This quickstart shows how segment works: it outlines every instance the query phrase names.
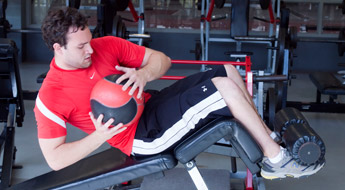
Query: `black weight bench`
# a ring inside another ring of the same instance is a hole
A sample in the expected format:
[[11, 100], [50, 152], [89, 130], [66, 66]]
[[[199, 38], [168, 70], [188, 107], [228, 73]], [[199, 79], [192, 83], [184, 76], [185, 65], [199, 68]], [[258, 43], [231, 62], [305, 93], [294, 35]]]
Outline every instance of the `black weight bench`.
[[319, 103], [321, 102], [321, 94], [331, 95], [330, 96], [330, 103], [333, 103], [334, 101], [337, 97], [337, 95], [345, 95], [345, 85], [342, 84], [332, 73], [326, 72], [316, 72], [309, 75], [311, 80], [317, 88], [317, 97], [316, 102]]
[[[317, 112], [340, 113], [345, 113], [345, 104], [334, 101], [338, 98], [338, 95], [345, 95], [345, 86], [341, 82], [333, 73], [325, 72], [314, 72], [309, 75], [311, 80], [317, 89], [316, 98], [316, 102], [301, 102], [287, 101], [287, 107], [293, 107], [298, 109], [302, 111]], [[329, 95], [329, 102], [321, 102], [321, 94], [325, 95]]]
[[206, 125], [195, 133], [182, 141], [179, 145], [175, 147], [174, 151], [166, 152], [161, 154], [144, 157], [130, 157], [125, 155], [115, 148], [111, 148], [107, 150], [84, 159], [70, 166], [58, 171], [53, 171], [15, 185], [7, 189], [19, 190], [32, 189], [38, 190], [49, 189], [98, 189], [103, 188], [142, 177], [147, 175], [165, 171], [173, 168], [177, 165], [177, 161], [185, 165], [198, 189], [203, 188], [205, 184], [195, 164], [194, 158], [199, 154], [219, 140], [224, 138], [230, 141], [234, 149], [252, 173], [255, 174], [260, 171], [259, 163], [263, 157], [263, 153], [250, 135], [236, 120], [229, 118], [219, 118]]

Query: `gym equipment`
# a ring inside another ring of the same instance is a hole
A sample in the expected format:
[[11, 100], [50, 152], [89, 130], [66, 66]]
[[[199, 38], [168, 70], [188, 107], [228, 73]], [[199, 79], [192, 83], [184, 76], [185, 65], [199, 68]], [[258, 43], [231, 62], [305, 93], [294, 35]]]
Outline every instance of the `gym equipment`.
[[[318, 112], [341, 113], [345, 113], [345, 104], [335, 102], [338, 95], [345, 95], [345, 86], [333, 73], [325, 72], [314, 72], [309, 75], [310, 79], [317, 88], [316, 97], [316, 102], [302, 102], [288, 101], [287, 106], [296, 108], [302, 111], [314, 112]], [[329, 102], [321, 102], [321, 95], [323, 94], [329, 96]]]
[[318, 164], [324, 162], [325, 150], [326, 149], [324, 143], [321, 138], [309, 125], [307, 121], [303, 115], [296, 109], [287, 107], [281, 110], [275, 115], [274, 124], [274, 130], [279, 133], [282, 138], [283, 143], [285, 144], [287, 149], [295, 160], [302, 165], [311, 165]]
[[8, 187], [11, 183], [12, 173], [13, 168], [21, 168], [14, 166], [14, 162], [16, 153], [16, 148], [14, 144], [15, 140], [15, 126], [21, 127], [24, 119], [25, 112], [24, 108], [23, 97], [19, 72], [19, 66], [17, 60], [17, 56], [18, 50], [14, 41], [4, 38], [0, 38], [0, 84], [1, 88], [0, 95], [0, 121], [4, 126], [1, 133], [0, 138], [0, 154], [2, 158], [3, 162], [1, 168], [0, 185], [0, 189], [4, 189]]
[[[110, 35], [118, 37], [132, 41], [137, 41], [139, 45], [143, 45], [144, 39], [150, 38], [150, 35], [144, 33], [144, 15], [143, 0], [139, 2], [140, 6], [139, 9], [140, 15], [139, 17], [131, 1], [129, 0], [122, 1], [120, 0], [102, 0], [100, 4], [97, 5], [97, 25], [93, 31], [93, 37], [95, 38]], [[133, 22], [138, 22], [138, 34], [131, 34], [128, 32], [121, 16], [117, 15], [117, 11], [124, 11], [128, 6], [134, 18]]]
[[11, 26], [6, 18], [6, 14], [5, 13], [7, 6], [7, 0], [0, 0], [0, 38], [7, 38], [7, 34], [11, 27]]
[[261, 9], [265, 10], [269, 8], [269, 4], [271, 3], [270, 0], [261, 0], [259, 1]]
[[74, 8], [79, 9], [80, 7], [81, 0], [69, 0], [68, 2], [68, 6]]
[[128, 5], [130, 0], [110, 0], [112, 6], [114, 6], [115, 10], [118, 11], [125, 11], [123, 10], [127, 9]]
[[[287, 75], [287, 81], [282, 81], [276, 82], [276, 101], [276, 111], [286, 106], [287, 88], [287, 84], [290, 79], [289, 72], [289, 67], [292, 62], [292, 51], [297, 45], [297, 41], [290, 42], [289, 40], [293, 39], [295, 40], [297, 36], [295, 28], [289, 31], [288, 27], [290, 10], [280, 7], [280, 0], [275, 1], [276, 8], [276, 14], [273, 12], [272, 1], [268, 1], [268, 9], [270, 20], [266, 21], [269, 25], [268, 36], [248, 36], [249, 11], [250, 1], [231, 1], [231, 21], [230, 34], [229, 38], [215, 38], [210, 36], [210, 24], [212, 20], [212, 13], [215, 1], [211, 0], [203, 0], [201, 6], [200, 41], [199, 39], [194, 51], [196, 58], [200, 58], [202, 60], [208, 60], [209, 43], [214, 42], [228, 42], [236, 44], [236, 50], [228, 54], [232, 58], [238, 61], [247, 55], [249, 53], [242, 50], [242, 44], [250, 43], [267, 45], [267, 66], [261, 75], [262, 76], [266, 75], [270, 76], [279, 75]], [[263, 117], [268, 116], [267, 111], [269, 110], [264, 110], [263, 99], [264, 94], [263, 83], [255, 83], [255, 87], [257, 88], [257, 93], [253, 97], [259, 113]], [[238, 67], [239, 70], [242, 76], [244, 72]], [[201, 70], [206, 70], [205, 66], [202, 66]], [[260, 70], [256, 74], [261, 72]], [[266, 106], [267, 109], [270, 106]]]
[[216, 8], [220, 8], [219, 9], [223, 8], [226, 0], [215, 0], [215, 4]]
[[343, 56], [345, 51], [345, 28], [323, 28], [323, 30], [328, 30], [339, 31], [338, 38], [339, 39], [332, 39], [322, 38], [318, 39], [312, 38], [305, 38], [307, 37], [302, 38], [298, 38], [297, 33], [297, 28], [295, 27], [290, 27], [289, 29], [289, 33], [286, 40], [289, 44], [294, 50], [297, 46], [297, 42], [308, 42], [327, 43], [333, 43], [337, 44], [338, 48], [338, 54], [339, 56]]
[[132, 96], [128, 94], [131, 88], [129, 88], [125, 91], [122, 90], [122, 86], [126, 83], [126, 80], [119, 84], [115, 84], [116, 80], [122, 75], [110, 75], [97, 82], [92, 91], [90, 97], [91, 109], [96, 119], [100, 114], [104, 115], [103, 121], [104, 123], [110, 119], [110, 118], [114, 118], [116, 120], [111, 125], [116, 125], [120, 123], [124, 123], [124, 126], [129, 126], [135, 122], [139, 119], [144, 108], [144, 98], [137, 99], [138, 89]]

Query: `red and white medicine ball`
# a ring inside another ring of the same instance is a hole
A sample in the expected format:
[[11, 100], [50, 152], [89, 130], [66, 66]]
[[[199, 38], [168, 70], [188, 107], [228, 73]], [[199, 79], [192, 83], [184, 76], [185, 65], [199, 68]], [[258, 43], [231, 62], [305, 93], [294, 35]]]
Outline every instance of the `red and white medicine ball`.
[[90, 97], [91, 110], [96, 119], [100, 114], [104, 114], [103, 122], [105, 122], [112, 118], [115, 120], [111, 125], [116, 125], [119, 123], [123, 123], [126, 127], [132, 124], [139, 119], [143, 111], [144, 107], [144, 102], [143, 98], [137, 99], [138, 88], [133, 95], [129, 95], [130, 87], [125, 91], [122, 90], [122, 86], [124, 85], [127, 80], [124, 81], [120, 84], [115, 84], [116, 80], [122, 75], [113, 74], [105, 77], [96, 83], [92, 90]]

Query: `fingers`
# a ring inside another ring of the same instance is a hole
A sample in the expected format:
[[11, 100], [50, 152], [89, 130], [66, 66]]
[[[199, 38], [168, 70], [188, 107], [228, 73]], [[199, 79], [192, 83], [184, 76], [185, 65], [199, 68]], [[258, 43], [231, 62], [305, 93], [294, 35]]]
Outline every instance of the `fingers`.
[[114, 128], [109, 128], [109, 132], [113, 134], [113, 136], [118, 134], [122, 132], [127, 129], [126, 125], [125, 128], [122, 123], [119, 123], [119, 124], [113, 127]]
[[124, 127], [123, 123], [120, 123], [113, 127], [111, 127], [111, 126], [114, 121], [113, 117], [106, 122], [104, 124], [102, 121], [104, 117], [103, 113], [102, 115], [101, 113], [97, 119], [96, 119], [92, 113], [90, 111], [89, 115], [95, 126], [96, 130], [95, 132], [97, 133], [99, 137], [104, 139], [107, 140], [120, 133], [127, 129], [127, 127]]
[[122, 90], [125, 91], [130, 87], [131, 87], [130, 92], [129, 90], [129, 95], [133, 95], [138, 88], [138, 91], [137, 98], [141, 98], [142, 92], [143, 94], [144, 87], [146, 84], [146, 82], [144, 78], [145, 77], [140, 74], [139, 74], [135, 68], [129, 68], [120, 66], [116, 66], [115, 68], [120, 71], [124, 72], [124, 74], [118, 78], [115, 82], [118, 84], [119, 84], [126, 79], [128, 79], [128, 81], [123, 85]]

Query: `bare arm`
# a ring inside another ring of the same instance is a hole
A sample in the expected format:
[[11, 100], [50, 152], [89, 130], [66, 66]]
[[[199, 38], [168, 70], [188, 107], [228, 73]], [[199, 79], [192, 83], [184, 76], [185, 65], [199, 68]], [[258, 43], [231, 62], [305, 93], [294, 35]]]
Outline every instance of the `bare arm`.
[[50, 139], [39, 139], [39, 144], [45, 158], [49, 166], [54, 170], [59, 170], [72, 164], [84, 158], [89, 154], [101, 146], [104, 142], [112, 137], [117, 134], [120, 133], [126, 129], [126, 127], [123, 127], [123, 124], [119, 124], [112, 128], [108, 128], [114, 120], [112, 119], [103, 124], [102, 123], [103, 115], [100, 115], [96, 120], [91, 113], [90, 116], [96, 128], [94, 132], [80, 140], [72, 142], [66, 143], [66, 136]]
[[171, 62], [170, 58], [161, 52], [146, 48], [145, 55], [140, 69], [130, 68], [119, 66], [116, 67], [116, 69], [124, 72], [124, 74], [115, 82], [120, 83], [124, 80], [128, 78], [128, 82], [123, 86], [123, 90], [126, 90], [129, 86], [133, 84], [131, 91], [129, 92], [131, 96], [138, 87], [139, 89], [138, 97], [141, 97], [141, 95], [147, 82], [149, 82], [159, 78], [165, 74], [171, 66]]

